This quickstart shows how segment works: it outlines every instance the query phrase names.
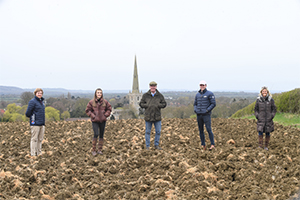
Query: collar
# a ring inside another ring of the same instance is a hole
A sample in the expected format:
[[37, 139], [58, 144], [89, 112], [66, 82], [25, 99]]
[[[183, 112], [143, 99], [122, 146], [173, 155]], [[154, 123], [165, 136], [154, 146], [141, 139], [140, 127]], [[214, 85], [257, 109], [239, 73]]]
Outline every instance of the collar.
[[95, 101], [101, 103], [103, 98], [101, 97], [100, 99], [96, 99]]
[[35, 95], [35, 99], [39, 101], [43, 101], [44, 99], [42, 96], [41, 99], [36, 96]]
[[269, 95], [268, 95], [265, 97], [263, 97], [260, 93], [259, 99], [262, 101], [271, 101], [271, 98], [273, 98]]
[[[148, 94], [152, 95], [150, 88], [147, 92]], [[160, 92], [156, 89], [154, 94], [158, 93]]]
[[204, 91], [203, 89], [203, 93], [200, 88], [199, 93], [204, 94], [207, 90], [206, 87]]

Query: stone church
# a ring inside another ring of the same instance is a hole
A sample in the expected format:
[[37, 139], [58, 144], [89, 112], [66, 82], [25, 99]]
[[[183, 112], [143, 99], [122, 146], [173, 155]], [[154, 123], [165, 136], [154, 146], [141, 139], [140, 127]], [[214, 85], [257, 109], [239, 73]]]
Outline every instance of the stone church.
[[129, 91], [127, 97], [129, 101], [129, 103], [132, 107], [136, 109], [136, 113], [138, 113], [139, 109], [139, 103], [142, 97], [142, 91], [139, 90], [139, 86], [138, 75], [137, 66], [136, 55], [135, 57], [134, 67], [133, 82], [132, 87], [132, 91]]
[[[129, 105], [133, 107], [134, 108], [137, 115], [139, 114], [139, 103], [142, 97], [142, 91], [139, 90], [139, 84], [138, 77], [137, 64], [136, 57], [135, 55], [134, 68], [133, 79], [132, 90], [127, 94], [126, 99], [128, 99]], [[121, 110], [113, 109], [112, 114], [114, 117], [114, 119], [119, 119], [123, 112], [123, 110]]]

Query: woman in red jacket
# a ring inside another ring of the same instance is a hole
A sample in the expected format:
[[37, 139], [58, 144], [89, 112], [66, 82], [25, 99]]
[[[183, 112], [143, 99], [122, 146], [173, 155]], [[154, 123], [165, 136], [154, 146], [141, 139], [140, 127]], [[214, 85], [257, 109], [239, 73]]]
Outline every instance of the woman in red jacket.
[[[94, 137], [92, 143], [92, 155], [94, 156], [98, 154], [104, 154], [102, 153], [103, 143], [103, 139], [106, 122], [107, 118], [109, 117], [112, 110], [112, 108], [109, 102], [103, 98], [103, 94], [102, 89], [98, 88], [97, 88], [95, 92], [94, 97], [87, 105], [86, 112], [89, 117], [91, 117], [92, 125], [94, 133]], [[96, 153], [96, 149], [97, 139], [99, 135], [98, 151]], [[100, 136], [99, 134], [100, 131]]]

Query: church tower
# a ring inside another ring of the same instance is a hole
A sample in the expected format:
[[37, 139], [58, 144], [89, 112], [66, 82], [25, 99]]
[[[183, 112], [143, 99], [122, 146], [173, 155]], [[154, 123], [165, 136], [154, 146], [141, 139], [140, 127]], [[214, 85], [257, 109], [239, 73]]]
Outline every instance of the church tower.
[[132, 93], [139, 93], [139, 87], [138, 76], [137, 67], [136, 56], [135, 56], [134, 71], [133, 78]]
[[132, 90], [128, 95], [129, 100], [129, 104], [133, 106], [136, 110], [138, 114], [139, 107], [139, 103], [142, 97], [142, 92], [139, 91], [139, 84], [138, 77], [137, 64], [136, 57], [135, 55], [134, 68], [133, 81]]

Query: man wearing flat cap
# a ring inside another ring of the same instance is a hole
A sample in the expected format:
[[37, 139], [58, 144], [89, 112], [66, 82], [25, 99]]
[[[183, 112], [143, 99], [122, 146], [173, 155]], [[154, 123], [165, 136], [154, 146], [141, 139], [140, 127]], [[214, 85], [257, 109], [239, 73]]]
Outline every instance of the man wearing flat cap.
[[149, 150], [150, 146], [150, 135], [153, 123], [155, 128], [156, 133], [155, 136], [154, 145], [155, 149], [162, 150], [160, 146], [159, 148], [159, 143], [161, 131], [161, 109], [166, 107], [166, 102], [163, 95], [157, 90], [157, 84], [154, 80], [149, 83], [150, 90], [144, 94], [143, 95], [141, 100], [139, 104], [141, 108], [145, 109], [144, 119], [145, 119], [146, 128], [145, 135], [146, 149]]
[[204, 150], [206, 150], [205, 140], [204, 129], [204, 123], [208, 133], [211, 145], [210, 149], [208, 150], [211, 150], [215, 148], [214, 136], [211, 127], [211, 112], [216, 105], [215, 97], [214, 94], [206, 89], [207, 85], [207, 83], [203, 80], [201, 80], [199, 86], [200, 84], [200, 89], [196, 95], [195, 97], [194, 106], [194, 111], [197, 115], [197, 119], [199, 131], [200, 138], [201, 140], [201, 144]]

